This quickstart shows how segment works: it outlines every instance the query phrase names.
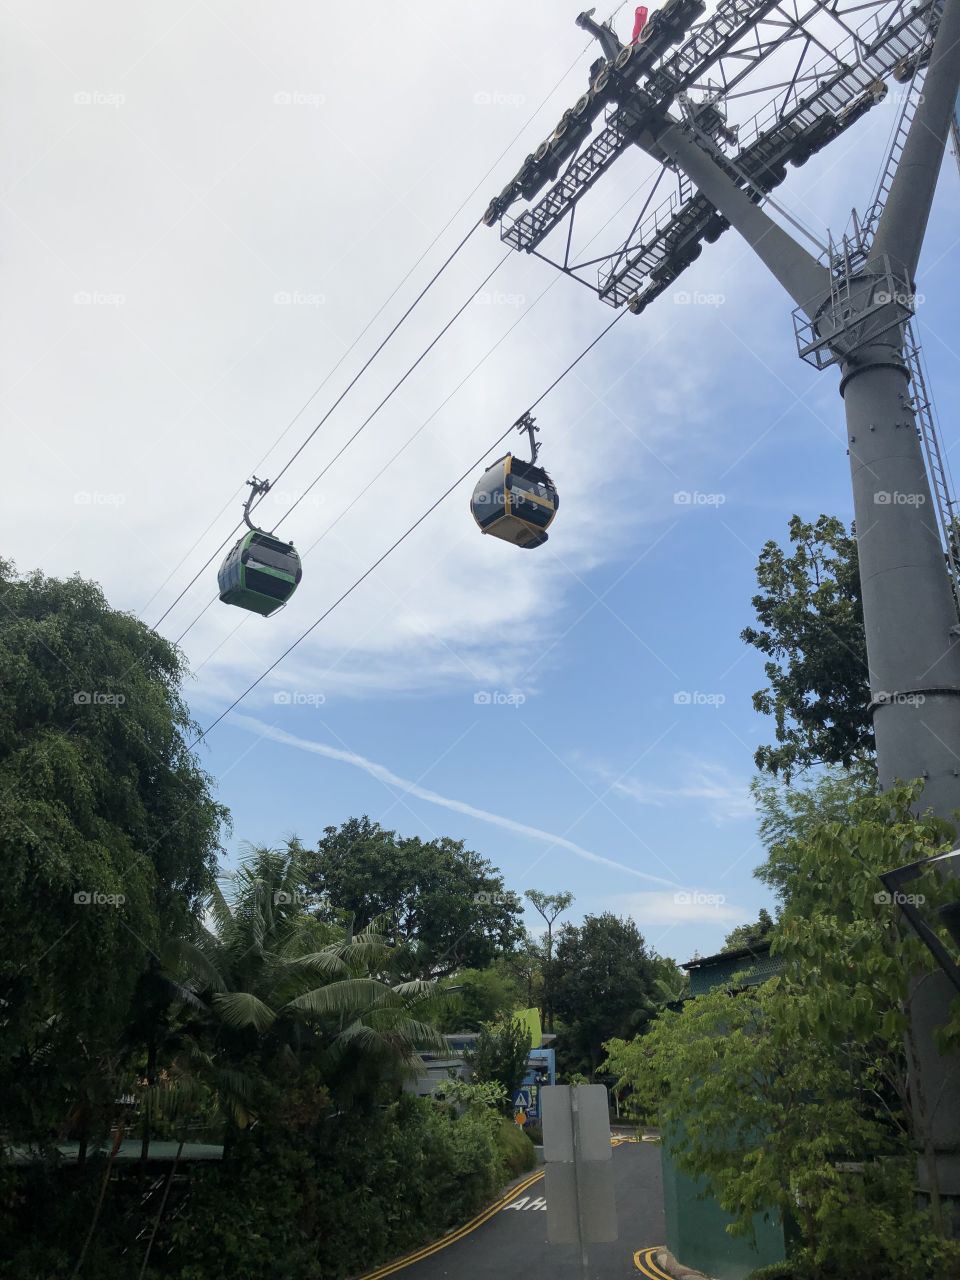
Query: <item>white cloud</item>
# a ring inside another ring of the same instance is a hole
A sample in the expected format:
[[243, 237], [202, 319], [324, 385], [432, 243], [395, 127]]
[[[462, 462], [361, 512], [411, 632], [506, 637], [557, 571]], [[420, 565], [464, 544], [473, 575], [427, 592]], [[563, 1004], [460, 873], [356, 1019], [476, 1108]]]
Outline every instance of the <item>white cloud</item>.
[[231, 714], [230, 721], [252, 732], [280, 743], [358, 768], [390, 787], [433, 804], [546, 844], [552, 848], [564, 849], [587, 861], [608, 867], [649, 882], [678, 888], [676, 882], [648, 873], [587, 849], [567, 838], [440, 794], [396, 774], [385, 766], [353, 752], [291, 734], [279, 728], [244, 714]]
[[740, 923], [749, 917], [749, 911], [727, 902], [724, 895], [708, 890], [689, 889], [675, 893], [655, 891], [646, 891], [616, 896], [610, 899], [606, 909], [632, 917], [639, 927], [686, 925], [690, 924], [729, 925]]
[[[521, 7], [495, 0], [480, 22], [449, 25], [447, 5], [368, 5], [362, 25], [351, 11], [296, 5], [267, 9], [180, 5], [172, 25], [117, 0], [105, 4], [96, 31], [39, 9], [25, 26], [8, 14], [13, 71], [8, 90], [22, 122], [3, 173], [7, 205], [0, 218], [9, 261], [0, 360], [7, 383], [11, 534], [5, 549], [22, 567], [99, 579], [115, 606], [139, 610], [174, 569], [173, 578], [143, 615], [152, 623], [235, 524], [247, 474], [275, 474], [475, 217], [580, 92], [596, 50], [544, 0]], [[638, 320], [625, 319], [538, 410], [545, 461], [561, 485], [562, 505], [548, 546], [530, 556], [478, 535], [461, 489], [315, 633], [290, 665], [300, 685], [363, 693], [511, 682], [564, 630], [563, 605], [578, 573], [642, 545], [676, 515], [670, 499], [742, 431], [742, 410], [727, 413], [717, 373], [746, 358], [734, 332], [749, 307], [761, 349], [766, 315], [786, 316], [785, 303], [732, 233], [704, 251], [683, 286], [725, 291], [724, 310], [673, 306], [668, 296]], [[189, 633], [184, 648], [201, 675], [196, 698], [209, 705], [268, 664], [356, 578], [612, 318], [612, 313], [537, 259], [514, 253], [454, 328], [283, 527], [305, 552], [338, 516], [339, 524], [306, 557], [304, 583], [288, 609], [265, 623], [216, 604]], [[316, 437], [263, 508], [272, 523], [336, 452], [504, 251], [495, 233], [484, 228]], [[636, 150], [616, 165], [602, 195], [583, 202], [577, 219], [592, 231], [621, 203], [627, 226], [637, 211], [631, 192], [655, 167]], [[161, 628], [176, 638], [216, 593], [214, 563]], [[312, 395], [424, 247], [427, 258], [318, 396]], [[346, 511], [358, 491], [436, 410], [436, 416], [362, 501]], [[788, 204], [800, 184], [824, 197], [824, 167], [814, 162], [783, 188]], [[523, 124], [578, 54], [577, 66], [529, 127]], [[437, 229], [479, 181], [453, 226], [439, 239]], [[485, 352], [503, 338], [487, 362], [440, 408]], [[520, 311], [549, 286], [545, 299], [508, 335]], [[277, 448], [271, 443], [297, 410], [302, 413]], [[77, 305], [78, 294], [115, 303]], [[488, 179], [485, 160], [504, 153]], [[78, 491], [105, 499], [77, 504]]]
[[752, 817], [755, 808], [747, 782], [722, 765], [682, 755], [677, 757], [670, 774], [672, 781], [665, 781], [652, 777], [621, 777], [606, 765], [593, 765], [594, 771], [610, 783], [610, 792], [625, 796], [643, 805], [666, 807], [679, 804], [687, 805], [692, 801], [702, 803], [716, 824]]

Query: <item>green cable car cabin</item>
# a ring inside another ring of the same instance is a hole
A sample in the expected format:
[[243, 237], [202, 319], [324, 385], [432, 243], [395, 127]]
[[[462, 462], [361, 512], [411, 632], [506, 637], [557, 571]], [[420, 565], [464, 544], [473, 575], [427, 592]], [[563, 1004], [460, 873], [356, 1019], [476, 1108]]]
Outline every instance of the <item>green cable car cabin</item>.
[[263, 531], [251, 530], [244, 534], [230, 551], [219, 570], [218, 581], [221, 601], [268, 617], [285, 605], [296, 589], [303, 575], [300, 558], [292, 543], [285, 543]]
[[244, 518], [248, 531], [243, 534], [228, 553], [218, 573], [219, 597], [222, 602], [268, 617], [284, 606], [294, 593], [302, 577], [301, 560], [292, 542], [284, 542], [272, 534], [256, 528], [250, 520], [250, 508], [253, 500], [269, 491], [270, 481], [258, 481], [256, 477], [249, 481], [251, 492], [244, 506]]

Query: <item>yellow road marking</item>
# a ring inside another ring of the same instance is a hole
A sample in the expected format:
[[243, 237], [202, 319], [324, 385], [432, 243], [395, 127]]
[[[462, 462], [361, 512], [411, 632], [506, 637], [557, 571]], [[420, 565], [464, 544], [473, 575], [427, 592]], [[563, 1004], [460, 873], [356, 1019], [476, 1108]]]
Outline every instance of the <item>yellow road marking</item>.
[[654, 1254], [664, 1246], [653, 1246], [637, 1250], [633, 1255], [634, 1265], [640, 1274], [653, 1280], [671, 1280], [670, 1276], [656, 1264]]
[[379, 1280], [418, 1261], [423, 1260], [467, 1235], [488, 1220], [545, 1175], [542, 1169], [513, 1188], [497, 1201], [461, 1227], [438, 1240], [415, 1251], [394, 1262], [364, 1274], [357, 1280]]
[[[379, 1280], [429, 1257], [466, 1236], [498, 1213], [536, 1182], [544, 1177], [545, 1170], [541, 1169], [510, 1190], [497, 1201], [461, 1227], [445, 1236], [391, 1263], [385, 1264], [356, 1278], [356, 1280]], [[616, 1147], [629, 1140], [618, 1137], [611, 1137], [611, 1145]]]

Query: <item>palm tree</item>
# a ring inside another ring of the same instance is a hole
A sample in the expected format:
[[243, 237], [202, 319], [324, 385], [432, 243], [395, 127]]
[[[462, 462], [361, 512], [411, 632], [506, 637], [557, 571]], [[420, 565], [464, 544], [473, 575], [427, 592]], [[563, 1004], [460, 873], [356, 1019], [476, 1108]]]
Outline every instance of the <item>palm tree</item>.
[[317, 1055], [331, 1077], [342, 1082], [354, 1071], [375, 1079], [414, 1065], [418, 1048], [444, 1048], [443, 1038], [424, 1015], [425, 1006], [437, 996], [437, 983], [420, 979], [392, 985], [388, 978], [394, 948], [385, 939], [386, 921], [375, 920], [359, 933], [319, 922], [301, 908], [304, 875], [299, 844], [292, 840], [283, 851], [252, 847], [233, 876], [230, 902], [217, 885], [209, 901], [209, 927], [201, 928], [194, 950], [194, 966], [203, 976], [220, 1046], [236, 1063], [252, 1053], [295, 1072], [306, 1049]]

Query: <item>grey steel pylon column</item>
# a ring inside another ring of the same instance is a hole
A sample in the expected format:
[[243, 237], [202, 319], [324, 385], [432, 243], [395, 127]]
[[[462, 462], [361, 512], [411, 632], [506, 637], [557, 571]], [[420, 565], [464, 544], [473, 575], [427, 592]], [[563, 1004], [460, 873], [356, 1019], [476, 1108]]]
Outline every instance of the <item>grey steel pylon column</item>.
[[[707, 138], [696, 139], [674, 120], [639, 141], [648, 150], [667, 154], [743, 236], [811, 321], [811, 335], [839, 362], [847, 425], [879, 774], [885, 789], [898, 779], [924, 778], [921, 807], [953, 822], [960, 805], [960, 643], [956, 634], [957, 618], [912, 406], [903, 351], [903, 323], [912, 309], [913, 281], [960, 80], [960, 0], [946, 0], [920, 102], [878, 227], [871, 258], [840, 281], [749, 199], [724, 169], [724, 163]], [[932, 974], [912, 990], [911, 1016], [920, 1063], [912, 1081], [914, 1097], [922, 1097], [933, 1136], [932, 1152], [919, 1154], [919, 1181], [924, 1193], [943, 1196], [960, 1235], [960, 1058], [937, 1054], [933, 1032], [944, 1023], [953, 993], [944, 974]]]

